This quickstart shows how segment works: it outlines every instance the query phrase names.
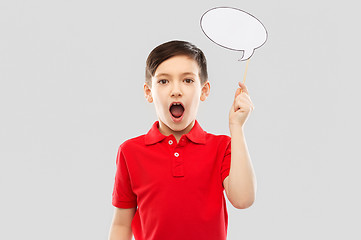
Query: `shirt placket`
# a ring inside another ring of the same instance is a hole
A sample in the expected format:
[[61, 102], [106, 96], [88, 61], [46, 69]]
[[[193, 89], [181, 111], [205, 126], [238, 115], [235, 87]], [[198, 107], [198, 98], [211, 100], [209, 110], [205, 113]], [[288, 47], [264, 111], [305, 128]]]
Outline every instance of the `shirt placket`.
[[182, 148], [186, 142], [184, 137], [182, 136], [178, 145], [174, 137], [175, 136], [170, 135], [172, 136], [172, 139], [169, 140], [168, 143], [171, 149], [171, 153], [170, 157], [172, 162], [172, 175], [175, 177], [184, 177], [184, 172], [185, 174], [184, 167], [184, 158], [182, 150]]

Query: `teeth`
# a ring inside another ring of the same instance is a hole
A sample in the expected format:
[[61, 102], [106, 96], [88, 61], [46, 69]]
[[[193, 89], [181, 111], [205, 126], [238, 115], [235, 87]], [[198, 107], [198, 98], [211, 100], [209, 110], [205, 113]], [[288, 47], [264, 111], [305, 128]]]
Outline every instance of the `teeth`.
[[179, 103], [173, 103], [173, 105], [182, 105]]

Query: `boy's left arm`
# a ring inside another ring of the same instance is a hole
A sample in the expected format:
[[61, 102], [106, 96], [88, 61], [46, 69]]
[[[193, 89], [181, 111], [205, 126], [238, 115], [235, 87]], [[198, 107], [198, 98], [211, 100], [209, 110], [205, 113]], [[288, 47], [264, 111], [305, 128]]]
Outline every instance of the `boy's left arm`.
[[246, 208], [252, 205], [255, 199], [256, 187], [256, 179], [248, 151], [244, 133], [244, 129], [243, 127], [250, 113], [254, 108], [253, 104], [249, 97], [247, 88], [243, 83], [239, 82], [240, 88], [237, 89], [232, 107], [229, 116], [229, 125], [231, 137], [231, 162], [229, 174], [224, 180], [224, 185], [227, 197], [234, 207], [241, 209]]

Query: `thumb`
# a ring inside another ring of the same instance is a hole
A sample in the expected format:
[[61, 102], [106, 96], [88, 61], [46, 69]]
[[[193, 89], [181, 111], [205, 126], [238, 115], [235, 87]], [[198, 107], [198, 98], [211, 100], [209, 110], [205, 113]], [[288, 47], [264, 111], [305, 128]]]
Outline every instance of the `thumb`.
[[235, 99], [240, 93], [241, 95], [242, 89], [241, 88], [237, 88], [237, 89], [235, 93]]
[[235, 108], [235, 104], [236, 98], [240, 93], [241, 95], [241, 88], [237, 88], [237, 91], [236, 89], [234, 100], [232, 104], [232, 108], [230, 108], [234, 110], [232, 111], [236, 111], [237, 110], [233, 108]]

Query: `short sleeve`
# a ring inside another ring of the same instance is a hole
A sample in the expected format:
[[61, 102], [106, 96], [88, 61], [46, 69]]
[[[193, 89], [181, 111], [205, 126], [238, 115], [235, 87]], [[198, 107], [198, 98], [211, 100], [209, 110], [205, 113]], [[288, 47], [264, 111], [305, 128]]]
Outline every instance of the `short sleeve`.
[[132, 208], [137, 206], [137, 197], [134, 193], [131, 186], [130, 177], [128, 169], [126, 163], [123, 151], [122, 150], [122, 145], [120, 145], [118, 151], [116, 159], [116, 172], [113, 190], [112, 197], [112, 205], [119, 208]]
[[229, 175], [231, 159], [231, 138], [228, 136], [226, 139], [227, 142], [225, 152], [222, 163], [221, 168], [221, 177], [222, 185], [223, 187], [223, 182], [225, 178]]

